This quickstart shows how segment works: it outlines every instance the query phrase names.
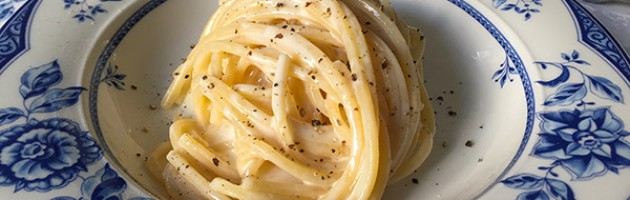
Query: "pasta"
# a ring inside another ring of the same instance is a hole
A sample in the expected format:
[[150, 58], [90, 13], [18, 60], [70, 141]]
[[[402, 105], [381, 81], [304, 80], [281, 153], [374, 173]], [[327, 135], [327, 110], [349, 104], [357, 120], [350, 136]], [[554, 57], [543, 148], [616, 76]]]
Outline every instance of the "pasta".
[[173, 73], [173, 80], [163, 100], [163, 107], [183, 106], [191, 113], [175, 119], [169, 130], [170, 141], [154, 152], [151, 168], [164, 182], [169, 193], [176, 199], [375, 199], [381, 197], [388, 183], [396, 182], [413, 172], [426, 158], [431, 150], [435, 124], [423, 83], [421, 62], [424, 41], [418, 28], [409, 27], [397, 18], [388, 0], [320, 0], [314, 1], [292, 0], [221, 0], [219, 8], [211, 18], [198, 42], [186, 59]]

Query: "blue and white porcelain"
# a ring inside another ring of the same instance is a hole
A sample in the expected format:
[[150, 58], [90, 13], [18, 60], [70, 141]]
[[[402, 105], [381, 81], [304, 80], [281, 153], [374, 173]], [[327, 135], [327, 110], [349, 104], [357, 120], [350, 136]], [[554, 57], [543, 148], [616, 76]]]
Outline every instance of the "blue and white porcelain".
[[[438, 122], [438, 128], [433, 151], [426, 163], [410, 176], [386, 189], [385, 199], [627, 199], [630, 195], [630, 108], [626, 103], [630, 95], [630, 59], [610, 33], [576, 0], [446, 0], [426, 1], [392, 0], [401, 17], [424, 32], [427, 43], [424, 65], [426, 82]], [[159, 109], [160, 100], [170, 80], [170, 74], [195, 43], [206, 21], [217, 5], [217, 1], [197, 0], [0, 0], [0, 199], [128, 199], [139, 200], [166, 198], [164, 187], [151, 175], [152, 150], [168, 139], [167, 131], [173, 115], [186, 114], [176, 110]]]

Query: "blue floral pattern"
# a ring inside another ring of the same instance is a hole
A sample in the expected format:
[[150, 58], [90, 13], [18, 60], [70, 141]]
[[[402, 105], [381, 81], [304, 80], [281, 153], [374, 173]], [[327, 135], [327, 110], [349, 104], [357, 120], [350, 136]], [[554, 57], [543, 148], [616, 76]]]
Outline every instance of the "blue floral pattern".
[[570, 181], [584, 181], [606, 175], [608, 171], [618, 175], [620, 169], [630, 166], [630, 143], [625, 139], [630, 133], [624, 129], [624, 123], [618, 116], [614, 114], [609, 106], [597, 106], [596, 102], [586, 100], [595, 98], [607, 100], [620, 104], [624, 104], [624, 97], [620, 87], [606, 78], [587, 74], [583, 72], [579, 66], [590, 66], [590, 62], [580, 59], [580, 53], [574, 50], [570, 53], [561, 53], [562, 62], [536, 62], [544, 71], [554, 67], [561, 72], [557, 77], [550, 80], [537, 81], [541, 86], [557, 89], [547, 97], [543, 105], [550, 107], [563, 107], [557, 111], [543, 112], [538, 114], [540, 121], [539, 126], [541, 130], [540, 136], [532, 151], [531, 156], [542, 159], [554, 161], [549, 165], [537, 167], [544, 175], [540, 176], [528, 173], [520, 173], [500, 181], [508, 187], [526, 191], [518, 195], [516, 199], [575, 199], [575, 194], [571, 187], [555, 170], [560, 167], [566, 171], [571, 177]]
[[526, 21], [532, 18], [533, 13], [539, 13], [540, 11], [539, 9], [534, 7], [541, 7], [544, 5], [540, 2], [543, 0], [517, 0], [513, 1], [503, 0], [492, 0], [493, 4], [494, 7], [501, 10], [502, 11], [508, 11], [512, 10], [517, 13], [519, 14], [523, 14], [524, 16], [524, 20]]
[[77, 13], [72, 17], [78, 20], [78, 22], [83, 22], [87, 20], [94, 21], [96, 20], [96, 16], [100, 13], [107, 13], [107, 9], [105, 9], [102, 3], [122, 1], [123, 0], [100, 0], [97, 2], [89, 0], [63, 0], [64, 4], [64, 9], [74, 9]]
[[[78, 102], [81, 95], [86, 89], [81, 87], [54, 87], [62, 83], [63, 77], [59, 62], [56, 60], [49, 63], [29, 69], [22, 75], [18, 91], [22, 99], [22, 107], [11, 107], [0, 109], [0, 154], [0, 187], [14, 187], [14, 193], [21, 192], [47, 192], [64, 188], [76, 180], [82, 180], [81, 197], [77, 199], [70, 197], [57, 197], [56, 200], [83, 200], [122, 199], [122, 195], [127, 187], [127, 183], [107, 164], [92, 176], [86, 178], [82, 177], [82, 173], [89, 174], [88, 166], [95, 164], [103, 158], [101, 150], [94, 140], [87, 131], [83, 131], [78, 123], [70, 119], [58, 117], [46, 117], [46, 115], [73, 106]], [[148, 198], [131, 198], [137, 200], [148, 200]]]
[[124, 79], [126, 78], [126, 74], [122, 74], [117, 72], [119, 68], [116, 64], [112, 66], [111, 62], [109, 62], [106, 70], [106, 74], [104, 76], [99, 82], [100, 83], [104, 83], [111, 87], [114, 87], [119, 90], [125, 90], [125, 86]]
[[[69, 119], [55, 117], [41, 120], [35, 115], [55, 112], [73, 105], [77, 103], [80, 95], [85, 89], [81, 87], [52, 88], [60, 83], [63, 78], [58, 62], [54, 61], [44, 65], [30, 69], [21, 77], [19, 92], [23, 99], [23, 108], [12, 107], [0, 109], [0, 126], [13, 125], [0, 131], [0, 186], [15, 186], [14, 192], [23, 190], [44, 192], [63, 187], [77, 178], [79, 172], [87, 172], [87, 166], [101, 159], [102, 155], [98, 146], [86, 131], [82, 131], [79, 124]], [[15, 123], [22, 119], [22, 123]]]
[[510, 59], [507, 55], [504, 61], [500, 66], [500, 69], [495, 72], [492, 78], [495, 82], [499, 83], [501, 88], [503, 88], [509, 79], [509, 82], [513, 82], [515, 80], [510, 76], [513, 75], [518, 75], [518, 72], [516, 67], [511, 61], [510, 63]]
[[[122, 195], [127, 186], [125, 180], [118, 175], [107, 163], [103, 168], [98, 171], [92, 176], [89, 177], [84, 180], [81, 186], [81, 197], [77, 198], [72, 197], [68, 196], [63, 196], [54, 198], [51, 200], [116, 200], [123, 199]], [[136, 197], [135, 198], [131, 198], [128, 200], [151, 200], [151, 198]]]

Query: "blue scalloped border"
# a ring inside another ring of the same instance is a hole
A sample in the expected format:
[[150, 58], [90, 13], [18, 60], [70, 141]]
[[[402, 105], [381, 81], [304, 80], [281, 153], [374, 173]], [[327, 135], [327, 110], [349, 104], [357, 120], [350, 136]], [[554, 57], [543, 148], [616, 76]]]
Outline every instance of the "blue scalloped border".
[[[147, 3], [130, 17], [124, 23], [116, 32], [99, 57], [96, 64], [94, 71], [90, 80], [88, 93], [89, 92], [88, 100], [90, 121], [92, 122], [94, 135], [99, 141], [105, 141], [99, 122], [98, 111], [98, 88], [101, 82], [101, 77], [105, 69], [108, 65], [109, 60], [113, 53], [121, 42], [137, 23], [142, 20], [145, 16], [168, 0], [152, 0]], [[104, 154], [108, 154], [108, 162], [118, 166], [122, 166], [119, 160], [116, 159], [112, 154], [107, 144], [101, 144], [100, 146]], [[132, 177], [128, 177], [136, 183], [139, 181]], [[126, 173], [128, 173], [125, 169], [121, 169]]]
[[508, 165], [499, 176], [495, 179], [493, 183], [489, 186], [481, 193], [475, 198], [477, 198], [483, 195], [491, 188], [500, 182], [512, 168], [522, 155], [529, 141], [534, 127], [536, 106], [532, 83], [521, 58], [511, 43], [495, 25], [479, 11], [464, 0], [448, 0], [450, 2], [464, 11], [483, 26], [497, 41], [505, 51], [507, 55], [514, 64], [517, 70], [524, 88], [527, 107], [527, 115], [526, 126], [521, 143], [516, 153]]
[[17, 12], [8, 20], [0, 30], [0, 75], [18, 58], [24, 53], [30, 49], [30, 25], [31, 27], [34, 12], [38, 7], [42, 1], [40, 0], [32, 0], [26, 2], [23, 6], [19, 8]]
[[603, 26], [598, 20], [594, 17], [579, 3], [575, 0], [564, 0], [564, 2], [573, 17], [575, 26], [578, 33], [578, 38], [581, 43], [587, 46], [597, 53], [612, 65], [625, 79], [626, 84], [630, 87], [630, 62], [628, 56], [621, 47], [621, 46]]

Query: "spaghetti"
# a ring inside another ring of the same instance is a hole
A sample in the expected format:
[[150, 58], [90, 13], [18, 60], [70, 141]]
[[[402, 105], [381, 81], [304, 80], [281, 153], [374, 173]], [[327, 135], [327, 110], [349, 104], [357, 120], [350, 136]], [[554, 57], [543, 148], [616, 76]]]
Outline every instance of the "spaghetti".
[[177, 118], [170, 128], [170, 141], [155, 151], [154, 163], [160, 167], [152, 167], [165, 181], [167, 189], [174, 199], [202, 198], [211, 199], [367, 199], [380, 198], [387, 184], [399, 180], [413, 172], [426, 158], [431, 150], [434, 131], [433, 115], [423, 83], [421, 59], [423, 48], [423, 39], [419, 30], [408, 26], [397, 18], [388, 0], [322, 0], [312, 1], [290, 0], [221, 0], [219, 8], [209, 21], [195, 48], [173, 74], [174, 79], [163, 101], [165, 108], [185, 105], [192, 113], [190, 118]]

